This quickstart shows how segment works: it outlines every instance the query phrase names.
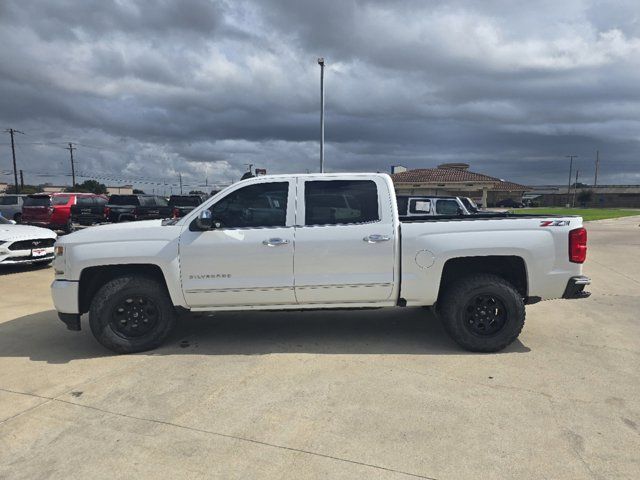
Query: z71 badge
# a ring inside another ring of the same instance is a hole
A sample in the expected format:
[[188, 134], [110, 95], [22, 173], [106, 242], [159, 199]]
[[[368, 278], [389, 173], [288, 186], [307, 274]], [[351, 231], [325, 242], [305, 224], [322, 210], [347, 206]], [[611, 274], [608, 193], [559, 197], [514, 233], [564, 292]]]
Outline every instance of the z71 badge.
[[540, 224], [541, 227], [558, 226], [569, 226], [571, 221], [567, 220], [555, 220], [553, 221], [541, 221]]

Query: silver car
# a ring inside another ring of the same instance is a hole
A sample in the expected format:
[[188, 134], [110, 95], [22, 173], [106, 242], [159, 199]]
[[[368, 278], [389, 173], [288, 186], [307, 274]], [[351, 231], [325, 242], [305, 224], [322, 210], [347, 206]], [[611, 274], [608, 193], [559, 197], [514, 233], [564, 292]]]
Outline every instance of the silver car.
[[4, 195], [0, 195], [0, 214], [7, 219], [11, 219], [20, 224], [22, 213], [22, 208], [24, 199], [27, 195], [11, 194]]

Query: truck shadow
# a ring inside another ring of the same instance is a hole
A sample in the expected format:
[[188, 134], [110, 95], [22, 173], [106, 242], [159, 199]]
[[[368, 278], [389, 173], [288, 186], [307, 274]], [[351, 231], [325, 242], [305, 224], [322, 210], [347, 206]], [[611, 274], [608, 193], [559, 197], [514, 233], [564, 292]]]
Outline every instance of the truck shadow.
[[32, 271], [45, 270], [52, 267], [50, 264], [40, 265], [35, 264], [33, 265], [3, 265], [0, 269], [0, 276], [4, 276], [22, 273]]
[[[343, 311], [247, 312], [184, 315], [179, 320], [176, 328], [163, 347], [138, 355], [262, 355], [278, 353], [428, 355], [479, 355], [462, 350], [451, 340], [431, 312], [421, 308]], [[5, 357], [27, 357], [34, 361], [61, 364], [76, 360], [114, 355], [97, 343], [90, 332], [87, 318], [83, 317], [81, 333], [68, 331], [58, 319], [55, 311], [50, 310], [0, 323], [0, 350]], [[525, 353], [531, 350], [517, 340], [501, 353]]]

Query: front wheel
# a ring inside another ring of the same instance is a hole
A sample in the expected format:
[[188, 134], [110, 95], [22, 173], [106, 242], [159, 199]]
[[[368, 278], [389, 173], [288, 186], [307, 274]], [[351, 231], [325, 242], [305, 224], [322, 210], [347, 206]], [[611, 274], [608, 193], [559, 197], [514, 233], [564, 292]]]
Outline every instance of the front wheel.
[[153, 349], [161, 345], [170, 333], [175, 323], [175, 312], [165, 286], [152, 277], [130, 275], [116, 278], [108, 282], [100, 288], [91, 303], [89, 320], [92, 333], [103, 346], [117, 353], [134, 353]]
[[488, 274], [476, 274], [460, 280], [446, 289], [439, 304], [439, 313], [445, 328], [454, 341], [468, 350], [478, 352], [495, 352], [503, 349], [517, 339], [524, 325], [525, 319], [525, 307], [522, 295], [508, 282], [499, 276]]

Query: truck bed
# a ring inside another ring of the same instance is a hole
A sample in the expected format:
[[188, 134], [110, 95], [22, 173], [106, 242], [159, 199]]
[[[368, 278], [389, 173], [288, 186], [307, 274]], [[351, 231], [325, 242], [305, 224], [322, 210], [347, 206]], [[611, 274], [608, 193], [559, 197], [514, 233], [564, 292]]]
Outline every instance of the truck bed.
[[489, 220], [512, 219], [524, 219], [539, 218], [543, 219], [554, 218], [577, 218], [577, 215], [561, 215], [539, 214], [517, 214], [497, 212], [493, 214], [487, 213], [480, 215], [440, 215], [410, 216], [399, 216], [400, 223], [416, 223], [427, 222], [450, 221], [474, 221]]

